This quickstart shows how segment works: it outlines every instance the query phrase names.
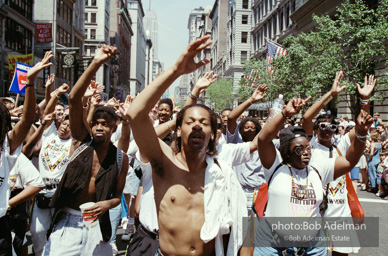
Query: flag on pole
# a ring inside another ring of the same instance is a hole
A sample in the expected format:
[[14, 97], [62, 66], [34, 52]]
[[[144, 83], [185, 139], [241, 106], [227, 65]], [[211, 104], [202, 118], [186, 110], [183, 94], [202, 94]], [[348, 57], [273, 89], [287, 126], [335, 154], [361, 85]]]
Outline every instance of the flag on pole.
[[268, 72], [274, 72], [275, 70], [270, 64], [275, 57], [282, 55], [286, 56], [288, 53], [286, 50], [281, 47], [276, 45], [268, 40], [267, 41], [267, 58], [266, 56], [267, 64], [267, 68]]
[[249, 86], [252, 88], [253, 88], [257, 81], [258, 76], [259, 74], [258, 70], [254, 69], [251, 69], [249, 76], [245, 75], [244, 78], [249, 81], [246, 83], [251, 85]]
[[26, 85], [25, 87], [27, 77], [27, 73], [28, 71], [32, 66], [22, 63], [17, 62], [16, 67], [16, 68], [12, 82], [10, 87], [9, 90], [10, 91], [23, 95], [25, 95], [25, 91]]

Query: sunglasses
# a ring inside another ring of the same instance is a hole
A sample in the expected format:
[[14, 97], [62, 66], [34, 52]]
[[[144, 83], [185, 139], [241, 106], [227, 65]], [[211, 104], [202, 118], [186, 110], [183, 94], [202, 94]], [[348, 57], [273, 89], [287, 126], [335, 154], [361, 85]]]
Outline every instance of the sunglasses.
[[217, 129], [222, 129], [222, 124], [221, 123], [217, 123]]
[[327, 130], [328, 128], [332, 131], [334, 131], [332, 132], [336, 131], [338, 126], [335, 124], [329, 124], [331, 125], [324, 123], [320, 123], [319, 126], [320, 129], [323, 130]]
[[298, 146], [294, 148], [293, 152], [295, 152], [295, 154], [299, 155], [299, 156], [303, 154], [306, 150], [309, 153], [311, 153], [311, 146], [304, 147], [302, 146]]

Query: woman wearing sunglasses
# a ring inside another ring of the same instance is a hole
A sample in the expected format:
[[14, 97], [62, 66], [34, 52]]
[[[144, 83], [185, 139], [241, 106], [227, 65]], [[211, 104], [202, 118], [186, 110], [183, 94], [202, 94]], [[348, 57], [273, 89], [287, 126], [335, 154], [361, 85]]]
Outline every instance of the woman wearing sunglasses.
[[[348, 149], [354, 140], [360, 140], [365, 141], [367, 138], [357, 135], [357, 127], [340, 138], [337, 144], [334, 144], [334, 136], [338, 131], [338, 124], [334, 116], [330, 114], [319, 115], [313, 125], [312, 120], [331, 99], [342, 91], [346, 87], [340, 85], [344, 73], [341, 71], [337, 73], [331, 90], [309, 108], [303, 116], [303, 128], [308, 134], [312, 134], [314, 129], [316, 135], [311, 139], [310, 143], [314, 150], [311, 156], [310, 164], [313, 166], [317, 163], [328, 161], [331, 159], [335, 159], [341, 156], [345, 156]], [[346, 188], [346, 179], [345, 175], [341, 175], [332, 181], [324, 188], [327, 201], [327, 209], [323, 217], [351, 217], [351, 212], [348, 203], [348, 192]], [[332, 255], [346, 255], [349, 253], [356, 253], [360, 250], [358, 240], [350, 230], [348, 236], [356, 238], [345, 244], [341, 242], [341, 247], [336, 246], [335, 242], [328, 242], [329, 249], [332, 250]], [[369, 78], [365, 77], [365, 84], [362, 88], [357, 84], [359, 94], [363, 102], [367, 102], [373, 90], [376, 80], [372, 74]], [[370, 108], [364, 104], [364, 108]], [[354, 158], [358, 161], [360, 157]]]
[[[283, 126], [285, 121], [290, 117], [298, 113], [310, 98], [305, 100], [299, 99], [292, 99], [285, 107], [281, 115], [277, 115], [272, 121], [265, 125], [258, 137], [258, 148], [259, 154], [264, 170], [265, 176], [267, 183], [272, 175], [268, 191], [268, 200], [265, 213], [265, 217], [320, 217], [319, 206], [323, 198], [323, 188], [327, 183], [351, 170], [356, 164], [364, 149], [365, 141], [358, 140], [354, 140], [345, 155], [340, 157], [318, 162], [314, 166], [310, 165], [310, 159], [314, 149], [311, 148], [306, 132], [302, 128], [290, 126], [280, 132], [280, 147], [279, 151], [276, 150], [272, 141]], [[326, 255], [326, 247], [286, 247], [287, 255], [293, 255], [296, 253], [305, 253], [302, 255]], [[357, 133], [361, 136], [365, 136], [373, 121], [372, 117], [363, 111], [359, 116], [357, 120]], [[255, 255], [282, 255], [284, 248], [275, 247], [255, 247]], [[285, 237], [280, 237], [280, 239], [285, 239]]]

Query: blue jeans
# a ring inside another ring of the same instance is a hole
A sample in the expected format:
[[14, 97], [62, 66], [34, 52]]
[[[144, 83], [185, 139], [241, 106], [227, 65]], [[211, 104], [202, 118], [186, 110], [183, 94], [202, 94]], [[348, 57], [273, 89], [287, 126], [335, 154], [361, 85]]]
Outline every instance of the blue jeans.
[[376, 187], [376, 173], [377, 165], [379, 164], [379, 160], [373, 158], [369, 163], [368, 161], [368, 175], [370, 183], [371, 183], [371, 187]]
[[58, 222], [55, 226], [48, 240], [48, 242], [44, 248], [43, 255], [58, 256], [99, 255], [113, 255], [112, 248], [109, 242], [104, 241], [101, 234], [99, 222], [97, 221], [95, 226], [91, 228], [87, 228], [84, 224], [81, 212], [72, 209], [68, 209], [63, 214]]
[[[279, 248], [267, 247], [256, 247], [254, 251], [254, 256], [283, 256], [282, 249]], [[306, 251], [305, 256], [323, 256], [327, 255], [327, 252], [326, 247], [308, 247]], [[293, 256], [297, 250], [299, 248], [293, 247], [286, 247], [287, 253], [288, 256]]]
[[116, 235], [117, 231], [120, 221], [121, 217], [122, 207], [121, 202], [119, 205], [109, 210], [110, 222], [111, 222], [112, 234], [110, 241], [111, 242], [116, 242]]

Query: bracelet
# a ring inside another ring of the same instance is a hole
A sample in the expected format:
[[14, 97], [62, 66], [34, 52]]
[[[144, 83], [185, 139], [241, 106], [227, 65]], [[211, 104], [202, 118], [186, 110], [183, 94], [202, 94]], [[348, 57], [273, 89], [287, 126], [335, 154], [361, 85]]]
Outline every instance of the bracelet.
[[333, 96], [330, 96], [326, 101], [325, 100], [323, 104], [326, 105], [333, 99]]
[[369, 104], [369, 100], [371, 100], [369, 98], [365, 100], [364, 100], [360, 98], [361, 105], [365, 105]]
[[60, 97], [54, 90], [54, 94], [59, 100]]
[[286, 116], [282, 110], [281, 113], [283, 116], [284, 117], [287, 119], [290, 118]]
[[189, 92], [189, 97], [194, 100], [197, 100], [198, 98], [198, 96], [196, 96], [191, 92]]
[[360, 142], [365, 143], [366, 143], [366, 139], [364, 140], [360, 139], [356, 134], [356, 137]]
[[359, 138], [363, 139], [368, 137], [368, 135], [364, 135], [364, 136], [361, 135], [356, 132], [356, 137]]
[[253, 104], [249, 98], [248, 101], [250, 104], [251, 106]]
[[33, 84], [27, 84], [26, 82], [25, 86], [28, 87], [33, 87], [35, 85]]
[[89, 104], [88, 102], [85, 106], [83, 106], [84, 109], [88, 108]]

